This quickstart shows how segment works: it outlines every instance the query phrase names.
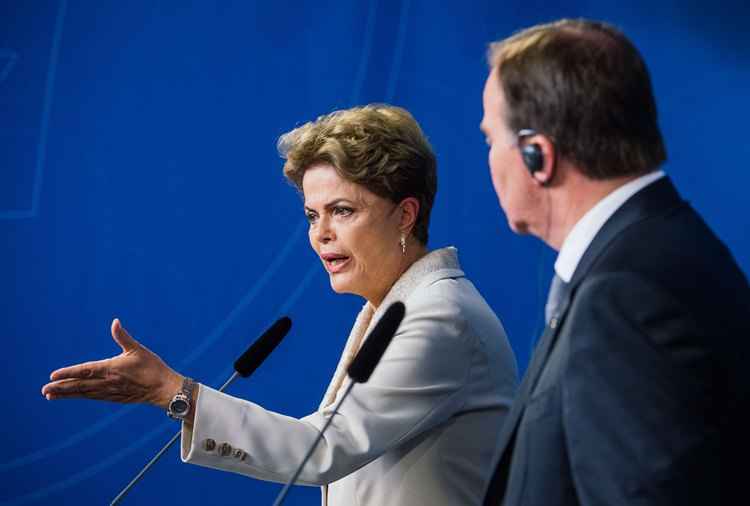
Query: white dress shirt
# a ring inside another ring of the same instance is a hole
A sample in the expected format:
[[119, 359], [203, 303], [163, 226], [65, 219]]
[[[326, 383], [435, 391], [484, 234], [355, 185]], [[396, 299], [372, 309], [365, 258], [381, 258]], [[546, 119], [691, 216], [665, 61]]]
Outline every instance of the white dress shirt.
[[563, 242], [554, 266], [556, 274], [566, 283], [570, 282], [578, 264], [596, 235], [606, 222], [628, 199], [647, 186], [665, 176], [664, 172], [660, 170], [646, 174], [626, 183], [609, 194], [584, 214], [574, 226]]

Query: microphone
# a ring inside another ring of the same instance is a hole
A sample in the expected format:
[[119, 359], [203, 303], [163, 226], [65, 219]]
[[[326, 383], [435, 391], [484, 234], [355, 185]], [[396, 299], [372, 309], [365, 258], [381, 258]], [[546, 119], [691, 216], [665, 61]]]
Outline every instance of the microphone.
[[[261, 335], [234, 363], [235, 370], [231, 376], [217, 391], [223, 392], [238, 376], [246, 377], [250, 376], [266, 359], [277, 346], [290, 330], [292, 323], [289, 317], [284, 316], [278, 320]], [[142, 477], [176, 441], [181, 434], [181, 429], [164, 446], [111, 502], [110, 506], [117, 505]]]
[[266, 359], [277, 346], [290, 330], [292, 323], [289, 317], [285, 316], [279, 319], [238, 358], [234, 363], [235, 373], [245, 378], [250, 376]]
[[405, 314], [405, 305], [401, 302], [394, 302], [386, 311], [381, 319], [370, 334], [361, 347], [358, 353], [347, 368], [347, 372], [353, 382], [364, 383], [368, 381], [371, 375], [382, 356], [389, 345]]
[[311, 457], [313, 453], [343, 402], [347, 398], [355, 383], [364, 383], [368, 381], [372, 373], [389, 345], [405, 315], [405, 305], [398, 300], [388, 307], [383, 316], [372, 331], [347, 369], [347, 373], [352, 380], [336, 405], [332, 413], [326, 422], [292, 477], [286, 484], [277, 497], [272, 506], [281, 506], [291, 487], [298, 479], [306, 463]]

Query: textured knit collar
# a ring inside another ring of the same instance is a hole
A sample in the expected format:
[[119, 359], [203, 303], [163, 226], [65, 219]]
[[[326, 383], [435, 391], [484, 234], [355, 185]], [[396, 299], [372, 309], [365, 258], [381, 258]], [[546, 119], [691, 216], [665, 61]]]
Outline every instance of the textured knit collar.
[[367, 301], [360, 311], [351, 330], [336, 370], [320, 405], [320, 410], [332, 405], [341, 386], [346, 378], [346, 370], [349, 364], [360, 348], [363, 341], [388, 307], [394, 302], [399, 301], [405, 302], [414, 290], [421, 286], [446, 277], [460, 277], [465, 276], [459, 265], [456, 247], [447, 247], [430, 252], [410, 266], [394, 284], [384, 298], [377, 310]]
[[[391, 304], [397, 301], [404, 302], [416, 288], [423, 284], [428, 283], [440, 278], [464, 276], [459, 264], [456, 247], [446, 247], [428, 253], [410, 266], [393, 285], [382, 301], [372, 318], [368, 330], [373, 327]], [[373, 306], [368, 302], [365, 307], [369, 306], [372, 312]]]

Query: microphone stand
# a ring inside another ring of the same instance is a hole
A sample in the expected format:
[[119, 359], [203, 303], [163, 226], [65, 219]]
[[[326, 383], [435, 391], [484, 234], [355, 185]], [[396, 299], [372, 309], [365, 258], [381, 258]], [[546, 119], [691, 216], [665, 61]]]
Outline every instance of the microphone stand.
[[324, 433], [331, 423], [334, 417], [337, 413], [342, 403], [348, 396], [356, 381], [351, 381], [341, 398], [337, 403], [330, 417], [329, 417], [297, 469], [295, 473], [286, 484], [278, 496], [272, 506], [281, 506], [291, 487], [297, 480], [303, 469], [307, 461], [309, 460], [317, 446], [323, 437]]
[[[183, 431], [179, 430], [167, 443], [146, 465], [111, 502], [109, 506], [114, 506], [120, 503], [124, 497], [140, 479], [161, 457], [177, 440]], [[232, 375], [218, 390], [219, 392], [223, 392], [240, 374], [235, 370]]]

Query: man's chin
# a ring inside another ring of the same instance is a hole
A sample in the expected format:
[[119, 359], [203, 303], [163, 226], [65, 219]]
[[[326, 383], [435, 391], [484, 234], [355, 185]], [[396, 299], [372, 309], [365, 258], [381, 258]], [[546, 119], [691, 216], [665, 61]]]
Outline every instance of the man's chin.
[[523, 221], [514, 221], [508, 220], [508, 224], [510, 229], [515, 233], [519, 235], [527, 235], [530, 233], [528, 223]]

